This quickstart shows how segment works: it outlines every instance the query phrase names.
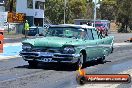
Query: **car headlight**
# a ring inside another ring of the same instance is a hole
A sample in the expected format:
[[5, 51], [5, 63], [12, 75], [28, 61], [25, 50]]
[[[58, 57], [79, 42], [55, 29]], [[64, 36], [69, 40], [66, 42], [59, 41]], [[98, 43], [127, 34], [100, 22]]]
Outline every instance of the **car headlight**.
[[23, 50], [30, 50], [31, 49], [31, 45], [25, 44], [23, 44], [22, 47]]
[[70, 46], [66, 46], [68, 47], [64, 47], [63, 52], [63, 53], [67, 54], [71, 54], [75, 53], [75, 51], [74, 47]]

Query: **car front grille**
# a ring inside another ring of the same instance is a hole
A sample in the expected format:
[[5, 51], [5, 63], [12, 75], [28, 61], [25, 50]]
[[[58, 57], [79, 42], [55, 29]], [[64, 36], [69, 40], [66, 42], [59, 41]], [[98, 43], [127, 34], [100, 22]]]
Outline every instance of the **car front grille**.
[[20, 53], [26, 56], [38, 56], [38, 54], [36, 53]]
[[46, 47], [48, 48], [36, 48], [32, 49], [32, 51], [37, 52], [45, 52], [56, 53], [60, 53], [61, 51], [61, 49], [59, 48], [52, 48]]

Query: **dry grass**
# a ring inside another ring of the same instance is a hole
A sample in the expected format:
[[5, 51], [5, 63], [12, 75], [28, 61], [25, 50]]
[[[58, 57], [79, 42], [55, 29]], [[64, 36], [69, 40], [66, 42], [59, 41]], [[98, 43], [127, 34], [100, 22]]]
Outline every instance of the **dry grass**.
[[110, 27], [110, 31], [113, 32], [117, 32], [118, 26], [114, 23], [116, 22], [111, 22]]
[[13, 38], [11, 39], [19, 38], [23, 38], [24, 36], [25, 35], [21, 34], [9, 33], [9, 34], [5, 32], [4, 34], [4, 38]]

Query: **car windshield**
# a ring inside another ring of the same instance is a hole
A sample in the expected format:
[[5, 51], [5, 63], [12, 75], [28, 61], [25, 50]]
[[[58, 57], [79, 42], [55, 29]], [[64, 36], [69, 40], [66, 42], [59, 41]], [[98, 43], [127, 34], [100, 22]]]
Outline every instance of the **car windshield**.
[[83, 38], [81, 37], [85, 35], [81, 35], [84, 33], [81, 33], [85, 30], [83, 29], [81, 29], [69, 27], [50, 27], [47, 31], [46, 29], [45, 36], [50, 36], [63, 37], [70, 38], [74, 38], [78, 39], [79, 38]]

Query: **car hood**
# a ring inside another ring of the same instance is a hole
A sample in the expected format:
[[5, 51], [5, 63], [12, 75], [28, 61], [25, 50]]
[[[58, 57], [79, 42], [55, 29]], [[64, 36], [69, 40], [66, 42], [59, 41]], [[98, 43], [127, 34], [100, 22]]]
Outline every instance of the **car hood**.
[[78, 45], [82, 44], [83, 40], [82, 42], [82, 39], [77, 39], [69, 38], [55, 37], [44, 37], [42, 38], [28, 39], [22, 42], [23, 43], [28, 43], [34, 46], [38, 46], [41, 47], [39, 46], [52, 47], [61, 47], [65, 45]]

